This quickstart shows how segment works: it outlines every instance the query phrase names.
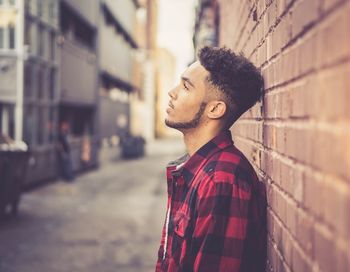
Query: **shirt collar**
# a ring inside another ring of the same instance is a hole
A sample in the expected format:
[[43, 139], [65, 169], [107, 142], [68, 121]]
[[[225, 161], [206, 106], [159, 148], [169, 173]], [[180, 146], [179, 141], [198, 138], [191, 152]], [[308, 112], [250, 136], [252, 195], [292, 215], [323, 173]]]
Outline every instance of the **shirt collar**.
[[182, 176], [186, 185], [188, 185], [201, 167], [212, 155], [225, 148], [228, 146], [233, 144], [231, 132], [228, 130], [223, 131], [199, 149], [190, 157], [188, 153], [184, 155], [178, 159], [169, 163], [167, 168], [171, 173], [173, 175], [178, 176]]

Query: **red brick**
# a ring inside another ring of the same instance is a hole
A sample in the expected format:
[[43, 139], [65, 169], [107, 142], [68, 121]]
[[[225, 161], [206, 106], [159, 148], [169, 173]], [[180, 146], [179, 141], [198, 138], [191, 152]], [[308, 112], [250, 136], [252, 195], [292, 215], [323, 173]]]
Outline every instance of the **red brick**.
[[320, 14], [320, 1], [318, 0], [304, 0], [297, 2], [296, 6], [292, 9], [292, 33], [293, 37], [295, 37], [309, 25], [317, 20]]
[[323, 0], [322, 3], [322, 10], [323, 12], [327, 12], [331, 9], [342, 3], [346, 2], [346, 0]]
[[283, 230], [282, 233], [282, 240], [279, 242], [281, 243], [280, 248], [281, 255], [283, 256], [285, 261], [288, 266], [291, 266], [292, 264], [292, 239], [293, 239], [290, 235], [286, 230]]
[[306, 207], [312, 214], [318, 218], [322, 218], [324, 216], [325, 194], [326, 194], [324, 176], [320, 174], [318, 175], [313, 174], [313, 173], [308, 172], [305, 174], [304, 191], [304, 207]]
[[308, 272], [312, 271], [311, 266], [311, 264], [304, 252], [298, 247], [294, 246], [296, 247], [293, 247], [293, 252], [292, 271], [303, 272]]
[[261, 16], [266, 10], [266, 5], [265, 0], [258, 0], [257, 3], [257, 16], [259, 20]]
[[298, 225], [297, 216], [299, 212], [300, 209], [298, 209], [295, 203], [291, 201], [290, 201], [288, 202], [287, 203], [286, 211], [287, 213], [286, 222], [285, 222], [288, 229], [293, 236], [296, 237], [297, 229]]
[[289, 92], [289, 101], [288, 99], [289, 105], [289, 117], [294, 117], [299, 118], [304, 117], [310, 117], [311, 115], [310, 105], [312, 105], [312, 96], [311, 91], [312, 92], [305, 81], [303, 81], [293, 86], [292, 86]]
[[287, 202], [285, 194], [283, 194], [280, 190], [276, 189], [276, 204], [273, 208], [275, 212], [282, 222], [285, 222], [286, 220], [287, 215], [286, 210], [286, 206]]
[[304, 74], [308, 73], [312, 71], [317, 67], [317, 62], [316, 64], [315, 60], [317, 57], [317, 53], [315, 49], [318, 45], [318, 39], [317, 35], [314, 33], [311, 35], [309, 35], [303, 39], [298, 47], [299, 52], [300, 50], [300, 55], [299, 68], [300, 74]]
[[297, 233], [296, 237], [306, 254], [312, 257], [313, 251], [314, 240], [313, 242], [314, 235], [314, 219], [308, 214], [303, 211], [299, 210], [297, 222]]
[[303, 201], [304, 191], [304, 174], [302, 170], [297, 168], [291, 168], [289, 180], [289, 191], [291, 195], [296, 202], [300, 203]]
[[349, 17], [350, 9], [350, 3], [348, 2], [340, 11], [336, 13], [331, 15], [320, 27], [318, 33], [319, 37], [319, 47], [317, 51], [318, 55], [317, 58], [322, 66], [328, 65], [350, 56], [350, 15]]
[[349, 76], [350, 68], [350, 61], [335, 67], [324, 70], [318, 74], [312, 90], [314, 92], [313, 96], [314, 104], [314, 114], [317, 119], [322, 120], [329, 120], [329, 121], [337, 119], [350, 118], [350, 108], [348, 102], [350, 99], [350, 92], [348, 91], [350, 86], [350, 80]]
[[267, 28], [269, 29], [275, 24], [277, 17], [277, 10], [275, 2], [274, 2], [267, 8], [265, 16], [267, 17]]
[[271, 230], [270, 231], [273, 241], [277, 244], [281, 241], [282, 237], [282, 226], [279, 220], [275, 217], [274, 218], [273, 229]]
[[314, 242], [315, 240], [314, 254], [316, 261], [319, 265], [322, 271], [333, 271], [336, 258], [335, 256], [334, 237], [330, 231], [320, 225], [316, 224], [315, 231], [315, 235]]
[[335, 255], [336, 256], [335, 267], [335, 271], [340, 272], [348, 272], [350, 269], [350, 253], [348, 249], [348, 245], [344, 242], [340, 241], [342, 242], [338, 242]]
[[291, 31], [289, 18], [291, 18], [287, 15], [284, 19], [280, 21], [272, 33], [272, 54], [274, 55], [281, 51], [282, 48], [290, 41], [291, 37]]
[[286, 0], [278, 0], [280, 1], [276, 1], [276, 7], [277, 17], [280, 17], [285, 11], [286, 13]]
[[[350, 232], [349, 234], [350, 226], [350, 185], [346, 183], [336, 179], [333, 177], [326, 177], [325, 188], [326, 194], [324, 194], [325, 218], [326, 221], [336, 229], [339, 234], [344, 237], [350, 238]], [[340, 221], [343, 224], [339, 224]]]

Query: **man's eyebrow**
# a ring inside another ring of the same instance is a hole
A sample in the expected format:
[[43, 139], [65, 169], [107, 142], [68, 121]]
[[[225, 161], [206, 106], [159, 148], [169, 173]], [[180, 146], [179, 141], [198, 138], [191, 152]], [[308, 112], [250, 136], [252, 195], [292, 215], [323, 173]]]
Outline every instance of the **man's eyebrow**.
[[186, 82], [190, 84], [193, 88], [195, 88], [194, 84], [190, 81], [190, 79], [184, 76], [181, 76], [181, 79]]

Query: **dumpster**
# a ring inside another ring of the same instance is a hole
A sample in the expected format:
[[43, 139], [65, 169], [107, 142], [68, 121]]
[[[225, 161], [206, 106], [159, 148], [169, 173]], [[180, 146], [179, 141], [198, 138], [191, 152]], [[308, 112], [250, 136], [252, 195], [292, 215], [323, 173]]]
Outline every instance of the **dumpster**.
[[129, 134], [122, 138], [120, 143], [121, 145], [122, 153], [122, 157], [125, 158], [133, 158], [140, 157], [144, 155], [144, 149], [145, 141], [143, 137], [139, 136], [133, 136]]
[[11, 207], [11, 212], [14, 216], [17, 214], [20, 197], [22, 189], [22, 185], [25, 175], [29, 157], [29, 153], [26, 145], [22, 142], [4, 142], [2, 137], [0, 135], [0, 220], [4, 217], [9, 206]]

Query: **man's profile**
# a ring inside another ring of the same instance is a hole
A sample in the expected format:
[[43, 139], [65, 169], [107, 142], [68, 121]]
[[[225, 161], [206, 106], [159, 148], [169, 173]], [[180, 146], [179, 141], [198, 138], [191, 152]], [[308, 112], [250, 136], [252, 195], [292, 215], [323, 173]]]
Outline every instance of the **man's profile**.
[[263, 78], [255, 66], [245, 58], [226, 48], [203, 47], [198, 54], [199, 59], [185, 70], [178, 85], [169, 92], [170, 99], [165, 124], [182, 132], [188, 154], [169, 164], [167, 168], [168, 198], [167, 209], [158, 256], [156, 271], [198, 271], [202, 272], [241, 271], [253, 272], [265, 270], [266, 238], [266, 199], [264, 187], [259, 181], [253, 168], [243, 154], [234, 146], [229, 128], [239, 117], [259, 100], [263, 89]]

